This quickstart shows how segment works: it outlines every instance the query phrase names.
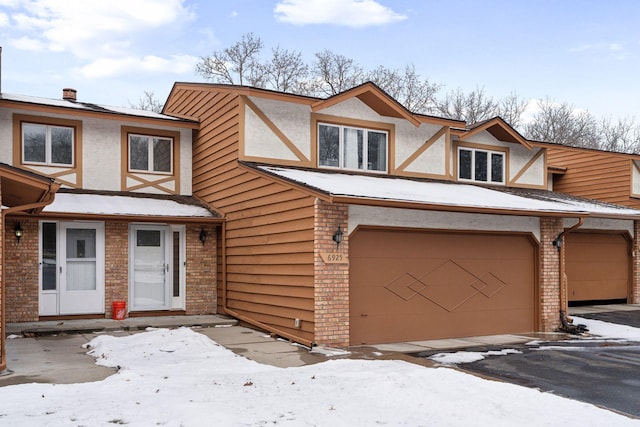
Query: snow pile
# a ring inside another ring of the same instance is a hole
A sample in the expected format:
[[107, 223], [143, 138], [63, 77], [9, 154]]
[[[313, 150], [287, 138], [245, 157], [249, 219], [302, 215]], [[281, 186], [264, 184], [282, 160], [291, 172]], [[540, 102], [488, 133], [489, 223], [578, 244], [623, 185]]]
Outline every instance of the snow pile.
[[511, 354], [521, 354], [521, 351], [513, 349], [505, 349], [501, 350], [492, 350], [484, 352], [478, 352], [460, 351], [452, 353], [442, 353], [434, 354], [428, 358], [442, 364], [453, 364], [470, 363], [478, 361], [490, 356], [499, 356]]
[[89, 342], [90, 352], [101, 365], [118, 368], [117, 373], [100, 382], [68, 385], [28, 384], [0, 388], [0, 424], [26, 426], [100, 426], [124, 424], [134, 426], [204, 426], [213, 425], [236, 426], [257, 426], [280, 425], [291, 426], [436, 425], [440, 426], [483, 425], [571, 425], [590, 426], [613, 425], [640, 425], [638, 421], [586, 404], [519, 386], [486, 380], [447, 368], [430, 368], [396, 360], [333, 360], [303, 367], [283, 369], [260, 364], [236, 355], [202, 335], [187, 328], [173, 330], [159, 329], [124, 337], [100, 336]]
[[605, 337], [609, 339], [622, 339], [634, 341], [640, 341], [640, 328], [636, 328], [631, 326], [615, 324], [596, 320], [583, 318], [575, 316], [572, 316], [574, 324], [582, 324], [586, 325], [591, 335], [596, 335], [600, 337]]

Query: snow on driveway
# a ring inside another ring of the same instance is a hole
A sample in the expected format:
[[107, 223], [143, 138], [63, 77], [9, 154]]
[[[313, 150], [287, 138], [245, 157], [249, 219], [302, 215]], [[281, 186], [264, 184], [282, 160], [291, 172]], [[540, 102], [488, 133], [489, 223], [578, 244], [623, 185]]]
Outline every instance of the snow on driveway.
[[341, 359], [295, 368], [279, 368], [260, 364], [237, 355], [191, 329], [181, 328], [176, 330], [158, 329], [123, 337], [99, 336], [88, 344], [98, 364], [119, 368], [117, 373], [99, 382], [76, 384], [24, 384], [0, 388], [0, 425], [23, 426], [108, 426], [119, 425], [142, 426], [366, 426], [377, 425], [400, 426], [526, 426], [561, 425], [565, 426], [640, 425], [639, 421], [587, 404], [515, 385], [486, 380], [445, 367], [430, 368], [398, 360], [359, 360]]

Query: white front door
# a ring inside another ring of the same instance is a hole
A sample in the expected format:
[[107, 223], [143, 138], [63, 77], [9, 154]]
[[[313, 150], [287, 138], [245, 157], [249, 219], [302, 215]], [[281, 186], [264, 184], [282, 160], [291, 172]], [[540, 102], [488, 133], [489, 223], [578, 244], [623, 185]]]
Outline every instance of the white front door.
[[130, 310], [134, 311], [179, 309], [184, 308], [184, 262], [183, 258], [184, 248], [184, 227], [156, 225], [132, 225], [130, 237]]
[[93, 222], [41, 222], [41, 239], [40, 262], [41, 268], [40, 305], [39, 314], [44, 315], [96, 314], [105, 312], [104, 302], [104, 224]]

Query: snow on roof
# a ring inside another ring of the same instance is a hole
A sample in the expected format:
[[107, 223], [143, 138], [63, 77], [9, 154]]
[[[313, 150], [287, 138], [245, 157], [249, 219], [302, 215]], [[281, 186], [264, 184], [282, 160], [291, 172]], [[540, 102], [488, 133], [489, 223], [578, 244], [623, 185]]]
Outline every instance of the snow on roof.
[[182, 203], [174, 200], [162, 199], [147, 197], [139, 197], [116, 195], [88, 194], [76, 193], [57, 193], [54, 202], [44, 208], [43, 213], [49, 213], [109, 215], [176, 217], [215, 218], [214, 214], [204, 207]]
[[151, 111], [131, 108], [111, 106], [72, 101], [61, 99], [54, 99], [24, 95], [1, 93], [0, 99], [19, 102], [59, 107], [70, 108], [79, 110], [108, 113], [123, 114], [127, 115], [168, 120], [181, 121], [182, 119], [158, 113]]
[[564, 197], [560, 193], [545, 192], [545, 197], [517, 194], [469, 184], [414, 180], [410, 179], [384, 176], [379, 177], [342, 173], [302, 170], [269, 166], [258, 166], [258, 169], [288, 180], [317, 189], [332, 196], [341, 196], [355, 199], [359, 198], [455, 207], [476, 208], [492, 210], [555, 213], [579, 216], [616, 217], [623, 216], [640, 217], [640, 210], [573, 197]]

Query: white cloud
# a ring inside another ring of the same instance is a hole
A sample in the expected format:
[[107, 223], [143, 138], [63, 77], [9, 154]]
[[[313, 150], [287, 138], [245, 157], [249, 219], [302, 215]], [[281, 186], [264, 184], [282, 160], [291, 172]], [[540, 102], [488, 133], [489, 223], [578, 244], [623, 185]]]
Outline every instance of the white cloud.
[[85, 0], [78, 2], [51, 0], [29, 0], [20, 3], [21, 7], [16, 3], [9, 4], [14, 10], [8, 14], [16, 30], [23, 32], [23, 36], [38, 40], [50, 50], [63, 52], [67, 51], [82, 59], [94, 59], [102, 55], [123, 54], [123, 49], [130, 46], [132, 38], [142, 34], [148, 35], [155, 31], [165, 31], [178, 23], [192, 19], [193, 15], [189, 8], [184, 6], [184, 0]]
[[39, 40], [25, 36], [15, 39], [10, 39], [9, 44], [17, 49], [36, 52], [44, 50], [44, 44]]
[[592, 50], [598, 51], [602, 51], [619, 52], [624, 50], [623, 44], [615, 43], [609, 43], [601, 42], [603, 43], [585, 44], [569, 49], [570, 52], [577, 52], [594, 51]]
[[276, 6], [274, 10], [276, 17], [279, 21], [296, 25], [315, 24], [329, 24], [359, 28], [370, 26], [383, 25], [400, 21], [407, 19], [406, 15], [400, 14], [374, 0], [282, 0]]
[[3, 27], [5, 27], [9, 25], [9, 20], [8, 16], [4, 13], [0, 13], [0, 28]]
[[199, 59], [197, 57], [186, 55], [174, 55], [168, 58], [164, 58], [153, 55], [149, 55], [141, 58], [131, 56], [118, 58], [100, 58], [78, 69], [78, 73], [83, 77], [88, 78], [103, 78], [134, 73], [144, 73], [155, 74], [160, 73], [181, 74], [192, 72]]

